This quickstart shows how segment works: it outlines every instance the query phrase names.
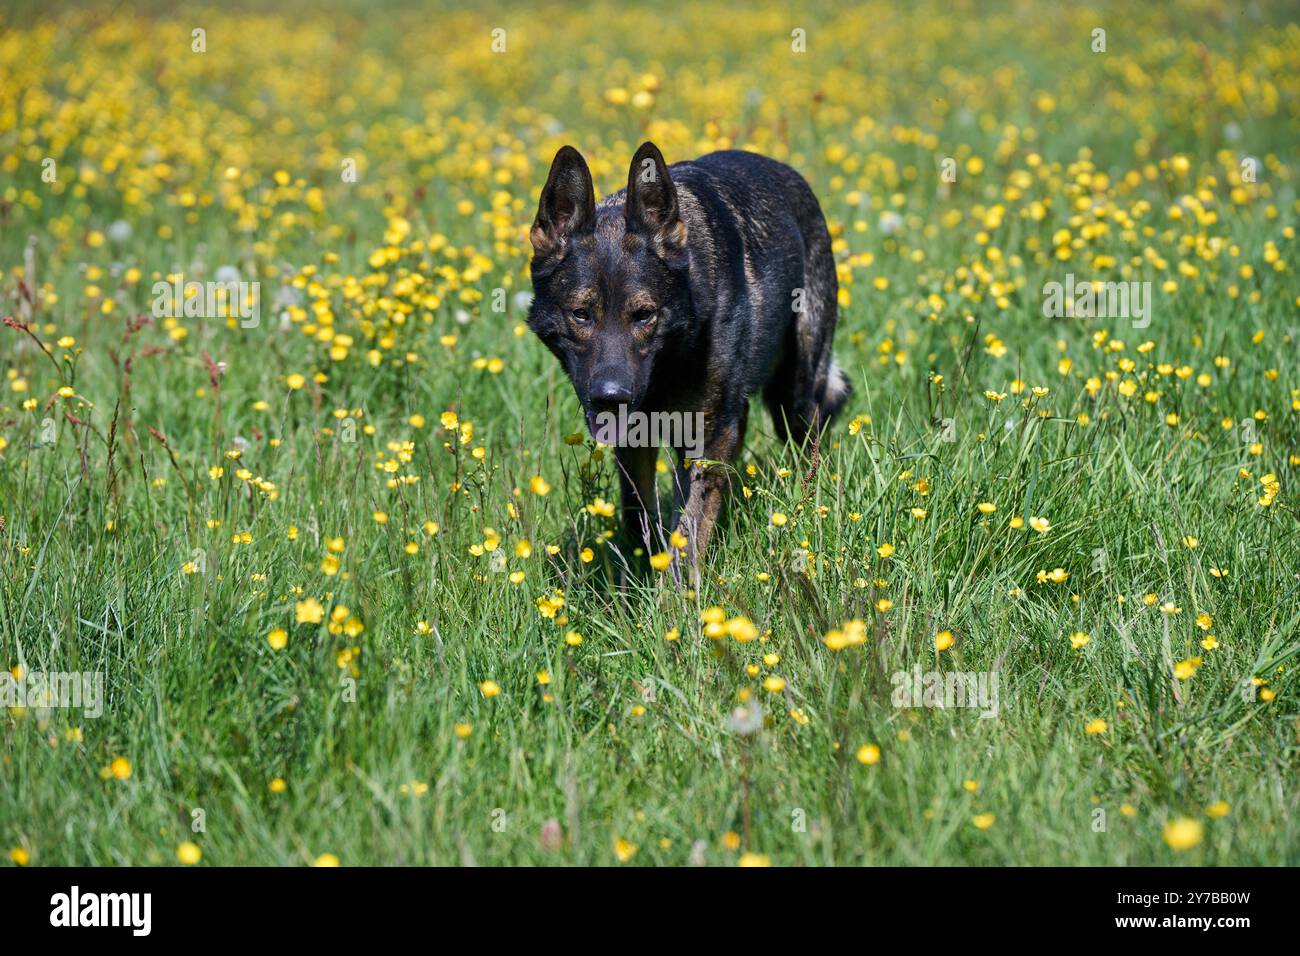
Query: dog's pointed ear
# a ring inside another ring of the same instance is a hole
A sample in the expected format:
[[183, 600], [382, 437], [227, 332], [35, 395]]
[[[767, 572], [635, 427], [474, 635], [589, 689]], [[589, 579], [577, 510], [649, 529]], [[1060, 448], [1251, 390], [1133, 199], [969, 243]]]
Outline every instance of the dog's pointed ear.
[[687, 234], [686, 226], [680, 216], [677, 191], [660, 150], [651, 142], [646, 141], [638, 148], [631, 163], [626, 194], [625, 213], [628, 231], [645, 234], [667, 251], [678, 251], [684, 247]]
[[540, 198], [538, 211], [529, 236], [537, 257], [545, 259], [560, 253], [571, 236], [593, 226], [595, 215], [595, 198], [592, 178], [585, 159], [575, 148], [565, 145], [556, 154]]

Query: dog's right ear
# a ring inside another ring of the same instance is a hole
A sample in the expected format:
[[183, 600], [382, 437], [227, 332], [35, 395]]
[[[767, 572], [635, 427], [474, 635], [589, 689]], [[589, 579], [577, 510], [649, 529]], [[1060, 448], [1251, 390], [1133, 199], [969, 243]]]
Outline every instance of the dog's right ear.
[[571, 236], [591, 227], [594, 223], [595, 209], [594, 187], [589, 169], [582, 155], [572, 147], [565, 144], [556, 154], [540, 198], [538, 212], [530, 234], [530, 240], [538, 259], [550, 259], [560, 254]]

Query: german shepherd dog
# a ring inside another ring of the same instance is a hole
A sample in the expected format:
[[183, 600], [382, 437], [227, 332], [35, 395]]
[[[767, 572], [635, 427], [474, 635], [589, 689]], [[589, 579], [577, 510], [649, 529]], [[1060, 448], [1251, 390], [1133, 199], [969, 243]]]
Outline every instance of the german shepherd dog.
[[[811, 188], [796, 171], [774, 160], [746, 151], [721, 151], [668, 167], [658, 147], [647, 141], [633, 155], [626, 189], [596, 202], [590, 170], [578, 150], [564, 145], [554, 157], [531, 232], [534, 296], [527, 323], [563, 365], [596, 436], [596, 416], [609, 411], [703, 413], [703, 460], [685, 465], [683, 448], [675, 448], [678, 524], [696, 561], [703, 555], [721, 507], [729, 473], [742, 448], [751, 396], [761, 391], [778, 439], [801, 445], [817, 435], [848, 398], [850, 386], [830, 355], [837, 312], [837, 281], [827, 224]], [[632, 542], [649, 544], [660, 535], [655, 485], [657, 449], [615, 441], [625, 530]]]

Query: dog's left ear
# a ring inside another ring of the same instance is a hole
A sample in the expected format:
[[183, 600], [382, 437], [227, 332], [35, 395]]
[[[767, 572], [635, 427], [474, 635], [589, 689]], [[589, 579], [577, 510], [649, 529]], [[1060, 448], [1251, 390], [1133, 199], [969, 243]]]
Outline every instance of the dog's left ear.
[[637, 150], [631, 163], [626, 194], [625, 215], [628, 231], [645, 234], [666, 253], [671, 254], [684, 250], [688, 230], [680, 215], [677, 191], [660, 150], [651, 142], [645, 142]]

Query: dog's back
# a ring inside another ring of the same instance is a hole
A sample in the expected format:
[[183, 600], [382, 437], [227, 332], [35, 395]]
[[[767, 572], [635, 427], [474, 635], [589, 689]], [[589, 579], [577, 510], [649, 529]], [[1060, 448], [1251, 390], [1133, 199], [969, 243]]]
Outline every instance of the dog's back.
[[668, 167], [682, 198], [682, 214], [690, 232], [691, 268], [709, 276], [712, 306], [696, 303], [714, 314], [713, 355], [722, 355], [738, 403], [761, 389], [778, 437], [802, 444], [810, 430], [825, 424], [850, 394], [848, 384], [831, 360], [831, 344], [837, 313], [838, 288], [829, 232], [818, 201], [804, 178], [788, 165], [752, 152], [728, 149]]

